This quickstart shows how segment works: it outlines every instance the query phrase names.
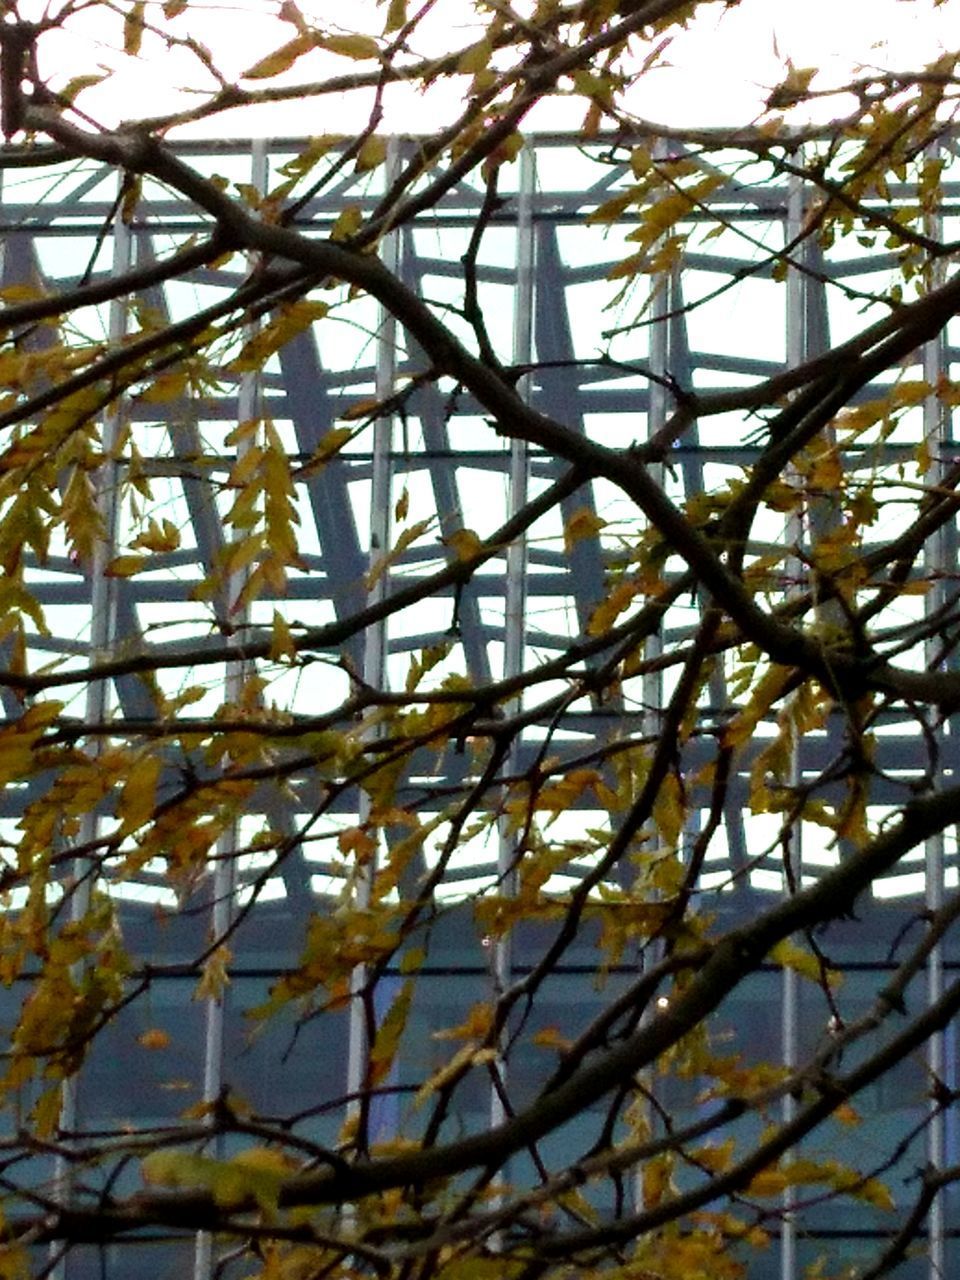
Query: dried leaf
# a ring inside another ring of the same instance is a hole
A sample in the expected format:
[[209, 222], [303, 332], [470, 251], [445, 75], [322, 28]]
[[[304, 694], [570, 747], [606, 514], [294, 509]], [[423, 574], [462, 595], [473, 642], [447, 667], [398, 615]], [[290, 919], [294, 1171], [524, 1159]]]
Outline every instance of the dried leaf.
[[232, 955], [228, 947], [221, 945], [215, 949], [204, 964], [201, 977], [193, 997], [197, 1000], [206, 999], [219, 1000], [230, 980], [228, 970]]
[[305, 54], [315, 47], [313, 38], [309, 34], [297, 36], [279, 48], [262, 58], [241, 74], [241, 79], [265, 79], [272, 78], [287, 71]]
[[564, 547], [568, 554], [580, 541], [594, 536], [605, 527], [607, 522], [598, 516], [589, 507], [581, 507], [575, 511], [567, 521], [564, 528]]
[[444, 543], [454, 551], [458, 560], [463, 561], [468, 561], [474, 558], [482, 546], [482, 541], [477, 533], [473, 529], [461, 528], [444, 537]]
[[140, 572], [149, 564], [149, 557], [133, 555], [120, 555], [112, 560], [104, 571], [106, 576], [121, 578], [131, 577]]
[[376, 168], [385, 160], [387, 149], [387, 140], [383, 136], [373, 134], [363, 142], [356, 157], [355, 168], [357, 172], [365, 172]]
[[329, 238], [334, 241], [342, 241], [348, 239], [360, 228], [363, 219], [361, 207], [355, 203], [343, 208], [332, 225]]
[[137, 56], [140, 51], [144, 29], [145, 0], [136, 0], [126, 15], [124, 23], [124, 52], [129, 56]]
[[339, 34], [321, 36], [316, 38], [317, 45], [333, 53], [356, 60], [366, 60], [379, 57], [380, 49], [376, 40], [371, 37], [356, 33], [339, 35]]
[[389, 0], [387, 17], [384, 28], [384, 34], [386, 35], [402, 29], [407, 20], [407, 0]]

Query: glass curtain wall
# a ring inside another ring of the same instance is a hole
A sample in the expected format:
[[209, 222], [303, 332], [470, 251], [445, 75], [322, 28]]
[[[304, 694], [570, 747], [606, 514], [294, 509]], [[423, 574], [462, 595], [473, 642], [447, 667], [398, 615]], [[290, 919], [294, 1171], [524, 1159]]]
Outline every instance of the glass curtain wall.
[[[841, 340], [868, 322], [857, 291], [885, 285], [895, 264], [880, 248], [844, 244], [835, 256], [813, 248], [786, 281], [760, 265], [764, 246], [788, 243], [805, 217], [807, 192], [742, 169], [707, 198], [723, 230], [612, 306], [608, 271], [625, 255], [628, 215], [600, 232], [583, 218], [631, 182], [628, 149], [543, 135], [503, 172], [504, 202], [482, 240], [479, 297], [500, 355], [531, 368], [523, 383], [528, 399], [604, 445], [625, 449], [657, 428], [668, 405], [644, 371], [705, 391], [768, 376]], [[336, 835], [362, 819], [362, 799], [348, 791], [322, 823], [308, 824], [320, 783], [305, 772], [280, 791], [265, 788], [234, 838], [244, 844], [260, 826], [307, 833], [274, 874], [246, 855], [232, 880], [217, 872], [204, 902], [178, 903], [154, 870], [113, 886], [132, 949], [165, 965], [193, 954], [211, 922], [257, 898], [234, 941], [227, 996], [198, 1003], [191, 980], [169, 976], [106, 1030], [71, 1101], [87, 1129], [170, 1120], [227, 1084], [260, 1113], [303, 1111], [348, 1092], [356, 1057], [359, 1009], [294, 1028], [282, 1019], [253, 1036], [246, 1015], [297, 953], [309, 914], [335, 898], [344, 876]], [[38, 658], [75, 664], [144, 643], [176, 650], [210, 643], [210, 612], [196, 590], [225, 554], [229, 474], [238, 457], [237, 423], [268, 417], [292, 459], [307, 462], [343, 415], [416, 366], [417, 354], [369, 300], [357, 299], [337, 324], [301, 333], [272, 357], [261, 375], [225, 375], [202, 399], [130, 400], [116, 425], [136, 445], [117, 466], [139, 466], [149, 478], [157, 515], [176, 524], [181, 542], [150, 572], [106, 581], [57, 549], [29, 575], [52, 632], [30, 638]], [[411, 397], [403, 413], [361, 434], [320, 471], [305, 469], [295, 485], [302, 561], [282, 599], [263, 594], [238, 613], [229, 600], [211, 603], [237, 638], [271, 626], [274, 614], [312, 627], [354, 613], [375, 591], [401, 586], [436, 568], [460, 528], [487, 533], [561, 474], [553, 457], [496, 438], [467, 396], [428, 388]], [[594, 482], [475, 575], [459, 596], [435, 596], [300, 669], [272, 673], [264, 697], [314, 714], [348, 694], [348, 667], [402, 689], [412, 657], [428, 646], [443, 646], [445, 668], [482, 681], [552, 657], [585, 631], [636, 514], [611, 486]], [[198, 214], [148, 183], [131, 226], [98, 242], [116, 194], [114, 176], [90, 163], [55, 173], [9, 172], [4, 179], [2, 285], [68, 284], [164, 253], [197, 230]], [[429, 1031], [454, 1024], [499, 981], [532, 965], [543, 944], [535, 928], [493, 948], [461, 919], [455, 904], [510, 866], [505, 833], [463, 847], [437, 890], [452, 910], [439, 921], [414, 1002], [409, 1047], [394, 1069], [394, 1083], [421, 1079], [437, 1047]], [[888, 941], [922, 904], [957, 886], [956, 842], [949, 838], [909, 859], [877, 886], [868, 913], [830, 939], [846, 977], [836, 999], [855, 1008], [888, 964]], [[772, 728], [761, 724], [729, 793], [723, 840], [702, 876], [721, 921], [747, 917], [785, 888], [776, 817], [748, 813], [749, 766]], [[462, 264], [483, 192], [466, 181], [384, 246], [406, 281], [437, 306], [462, 300]], [[759, 972], [725, 1006], [722, 1017], [754, 1028], [757, 1058], [791, 1060], [825, 1033], [823, 995], [773, 968]], [[778, 1247], [751, 1264], [751, 1275], [789, 1278], [826, 1251], [835, 1270], [865, 1255], [884, 1225], [868, 1208], [823, 1204], [787, 1226]], [[757, 423], [733, 414], [689, 430], [662, 471], [673, 498], [719, 491], [754, 457]], [[850, 1135], [851, 1163], [916, 1125], [927, 1105], [927, 1064], [908, 1061], [872, 1089], [862, 1108], [869, 1121]], [[301, 142], [185, 146], [184, 152], [201, 171], [267, 189], [303, 148]], [[603, 996], [592, 987], [592, 941], [586, 936], [560, 967], [536, 1016], [548, 1027], [584, 1017], [632, 971], [612, 974]], [[642, 702], [572, 711], [556, 732], [551, 751], [603, 741], [611, 716], [647, 732], [671, 686], [667, 677], [646, 687]], [[173, 320], [195, 311], [238, 283], [245, 265], [237, 260], [178, 279], [133, 301]], [[876, 805], [900, 802], [899, 780], [925, 772], [928, 754], [913, 723], [879, 724]], [[157, 677], [167, 696], [189, 693], [182, 715], [205, 714], [246, 668], [239, 650], [236, 662]], [[68, 712], [149, 720], [154, 704], [137, 676], [104, 685], [103, 706], [88, 707], [78, 686]], [[301, 223], [325, 233], [347, 205], [373, 203], [383, 178], [350, 177], [301, 212]], [[422, 815], [465, 775], [466, 756], [426, 754], [408, 785], [422, 794]], [[922, 1277], [957, 1263], [955, 1191], [931, 1221], [933, 1263], [911, 1263], [903, 1274]], [[939, 407], [918, 408], [882, 443], [883, 468], [914, 456]], [[368, 571], [398, 535], [397, 503], [406, 492], [412, 519], [435, 513], [372, 586]], [[796, 744], [795, 776], [820, 772], [840, 747], [829, 726]], [[950, 374], [958, 357], [955, 327], [916, 356], [916, 378]], [[109, 512], [107, 558], [124, 546], [127, 511], [110, 507], [117, 477], [104, 467], [100, 498]], [[917, 1144], [917, 1163], [960, 1160], [951, 1122]], [[481, 1085], [462, 1102], [464, 1129], [487, 1126], [498, 1103]], [[168, 1031], [174, 1050], [127, 1065], [132, 1046], [148, 1027]], [[687, 633], [700, 605], [686, 597], [666, 613], [661, 644]], [[798, 877], [815, 877], [837, 854], [808, 840], [796, 853]], [[513, 770], [525, 770], [541, 751], [547, 726], [532, 724], [516, 747]], [[915, 998], [931, 998], [960, 953], [935, 955]], [[308, 1136], [333, 1142], [344, 1115], [322, 1109], [305, 1121]], [[572, 837], [604, 820], [582, 800], [559, 819]], [[957, 1086], [953, 1029], [931, 1051], [948, 1086]], [[542, 1064], [521, 1058], [510, 1066], [516, 1098], [535, 1085]], [[3, 823], [14, 824], [33, 792], [23, 785], [0, 797]], [[583, 511], [597, 530], [565, 549], [562, 522]], [[947, 180], [942, 221], [956, 239], [960, 185]], [[402, 1093], [381, 1102], [376, 1127], [387, 1137], [396, 1123]], [[951, 523], [931, 553], [956, 566], [957, 528]], [[104, 310], [86, 318], [116, 340], [122, 333], [122, 315]], [[100, 1274], [101, 1258], [77, 1254], [69, 1278]], [[695, 1089], [662, 1101], [680, 1114], [696, 1109]], [[173, 1250], [153, 1274], [183, 1275], [183, 1255]], [[882, 514], [876, 536], [889, 537], [898, 520], [895, 504]], [[954, 773], [952, 734], [944, 733], [939, 767]], [[791, 531], [773, 524], [758, 534], [779, 545]], [[936, 419], [946, 454], [956, 449], [949, 423]], [[722, 671], [704, 702], [727, 700]], [[195, 1252], [198, 1280], [210, 1266], [202, 1241]], [[192, 763], [170, 756], [172, 781]], [[16, 700], [3, 691], [6, 715], [18, 715]], [[122, 1251], [109, 1274], [125, 1275]]]

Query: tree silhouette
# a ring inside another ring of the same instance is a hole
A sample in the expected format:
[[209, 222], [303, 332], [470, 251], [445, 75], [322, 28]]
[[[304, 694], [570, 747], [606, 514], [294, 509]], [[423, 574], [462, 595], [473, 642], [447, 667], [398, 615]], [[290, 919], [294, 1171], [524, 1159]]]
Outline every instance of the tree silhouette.
[[[38, 12], [10, 3], [0, 33], [5, 220], [0, 405], [0, 776], [5, 784], [0, 965], [5, 992], [2, 1274], [182, 1269], [194, 1249], [200, 1274], [300, 1277], [733, 1277], [777, 1268], [778, 1246], [830, 1275], [852, 1262], [872, 1278], [917, 1255], [947, 1267], [954, 1164], [947, 1139], [957, 1097], [947, 1038], [957, 1008], [954, 715], [960, 704], [952, 320], [958, 307], [954, 112], [959, 50], [897, 73], [866, 64], [842, 80], [785, 62], [760, 117], [735, 128], [683, 129], [638, 117], [635, 94], [702, 24], [735, 21], [737, 5], [659, 0], [458, 7], [391, 0], [349, 29], [321, 4], [258, 13], [270, 41], [240, 76], [210, 38], [203, 5], [59, 1]], [[193, 79], [189, 105], [124, 104], [124, 124], [102, 124], [111, 85], [161, 64]], [[195, 143], [187, 133], [295, 102], [303, 141]], [[390, 113], [411, 87], [436, 106], [435, 132], [403, 138]], [[520, 133], [561, 99], [583, 118], [565, 139]], [[368, 123], [343, 135], [328, 126], [357, 99]], [[90, 38], [102, 52], [99, 70], [62, 56]]]

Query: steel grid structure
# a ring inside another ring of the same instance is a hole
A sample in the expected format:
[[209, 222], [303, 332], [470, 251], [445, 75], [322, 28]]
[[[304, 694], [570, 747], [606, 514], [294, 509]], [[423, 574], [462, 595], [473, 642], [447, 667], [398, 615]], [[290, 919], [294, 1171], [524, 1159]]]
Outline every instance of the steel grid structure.
[[[297, 484], [303, 570], [291, 572], [287, 593], [237, 610], [229, 592], [206, 601], [196, 590], [225, 555], [226, 482], [243, 445], [231, 442], [237, 422], [270, 418], [292, 458], [306, 464], [344, 413], [381, 393], [418, 360], [386, 317], [361, 298], [343, 310], [341, 325], [298, 335], [257, 376], [226, 373], [203, 399], [129, 400], [106, 431], [130, 431], [158, 513], [178, 524], [182, 545], [133, 578], [104, 578], [102, 568], [123, 546], [127, 514], [114, 503], [117, 475], [104, 468], [100, 495], [112, 533], [93, 566], [79, 565], [58, 547], [28, 575], [52, 631], [31, 636], [32, 660], [72, 664], [146, 648], [162, 656], [236, 637], [237, 662], [157, 677], [168, 697], [193, 684], [203, 693], [183, 714], [201, 714], [219, 689], [239, 688], [246, 636], [267, 634], [275, 608], [291, 623], [313, 627], [352, 616], [380, 593], [400, 590], [452, 554], [450, 537], [463, 528], [487, 534], [561, 473], [556, 459], [495, 437], [467, 396], [427, 387], [321, 469], [305, 468]], [[600, 234], [583, 220], [629, 180], [628, 154], [614, 145], [544, 136], [529, 140], [483, 241], [479, 275], [482, 302], [500, 354], [529, 370], [523, 382], [532, 402], [589, 436], [622, 449], [654, 432], [667, 413], [666, 381], [704, 391], [768, 376], [822, 350], [864, 322], [865, 294], [897, 269], [894, 254], [843, 244], [836, 257], [814, 248], [784, 282], [763, 264], [765, 248], [789, 242], [806, 216], [803, 186], [743, 170], [711, 194], [703, 217], [722, 216], [722, 233], [687, 250], [682, 267], [650, 281], [650, 305], [632, 288], [611, 310], [609, 276], [632, 225], [626, 216]], [[156, 988], [149, 1020], [178, 1029], [179, 1066], [128, 1079], [122, 1061], [146, 1014], [134, 1009], [97, 1046], [74, 1102], [93, 1128], [132, 1116], [172, 1116], [199, 1093], [213, 1098], [226, 1079], [265, 1112], [281, 1088], [288, 1108], [349, 1089], [361, 1013], [344, 1013], [340, 1046], [306, 1028], [290, 1054], [282, 1027], [248, 1044], [240, 1015], [296, 952], [308, 915], [337, 889], [342, 870], [330, 852], [337, 830], [361, 816], [362, 797], [344, 794], [336, 820], [313, 831], [270, 877], [249, 857], [232, 883], [222, 859], [205, 900], [179, 911], [156, 874], [113, 886], [129, 933], [142, 954], [177, 958], [256, 887], [257, 905], [237, 938], [230, 1001], [193, 1005], [187, 980], [170, 979]], [[635, 517], [608, 487], [596, 482], [564, 500], [562, 520], [584, 512], [606, 523], [568, 551], [557, 514], [485, 566], [461, 592], [434, 598], [291, 671], [271, 671], [268, 695], [312, 714], [341, 700], [349, 685], [342, 658], [372, 683], [401, 686], [411, 657], [431, 645], [447, 649], [444, 668], [483, 681], [550, 658], [587, 632]], [[103, 235], [116, 198], [115, 175], [86, 161], [58, 172], [7, 171], [2, 190], [2, 286], [65, 287], [163, 254], [201, 227], [198, 211], [146, 183], [134, 222]], [[452, 911], [440, 924], [414, 1017], [426, 1028], [482, 995], [497, 976], [524, 970], [543, 942], [536, 930], [520, 931], [509, 954], [464, 930], [454, 904], [510, 867], [509, 835], [465, 851], [442, 886]], [[461, 260], [484, 193], [467, 179], [415, 223], [389, 236], [385, 248], [405, 280], [434, 305], [454, 308], [464, 291]], [[749, 750], [728, 798], [724, 856], [708, 863], [706, 885], [717, 887], [716, 910], [733, 918], [783, 889], [782, 852], [762, 818], [747, 813]], [[878, 886], [874, 912], [833, 947], [847, 965], [852, 1000], [861, 977], [883, 968], [888, 920], [957, 885], [956, 846], [947, 841]], [[677, 498], [716, 491], [755, 456], [754, 424], [737, 415], [688, 432], [663, 471], [664, 485]], [[788, 1219], [778, 1251], [750, 1274], [790, 1277], [826, 1247], [852, 1260], [883, 1226], [869, 1216], [816, 1207], [797, 1225]], [[757, 974], [736, 1007], [756, 1021], [758, 1043], [789, 1062], [816, 1031], [792, 978], [771, 969]], [[648, 678], [620, 704], [572, 712], [554, 732], [550, 750], [583, 752], [604, 739], [614, 717], [620, 732], [655, 733], [666, 678]], [[302, 144], [282, 141], [185, 145], [182, 150], [201, 171], [267, 189]], [[915, 724], [890, 721], [878, 733], [878, 806], [899, 803], [905, 781], [928, 770], [927, 747]], [[135, 302], [166, 319], [188, 314], [238, 284], [246, 265], [235, 260], [155, 288]], [[845, 465], [897, 468], [935, 428], [944, 457], [955, 449], [951, 424], [931, 404], [904, 418], [891, 437]], [[148, 722], [156, 712], [145, 682], [129, 674], [87, 696], [80, 682], [67, 711], [103, 722], [113, 714]], [[296, 777], [284, 791], [265, 789], [249, 822], [291, 832], [312, 813], [319, 783], [315, 773]], [[379, 188], [363, 174], [348, 177], [300, 212], [302, 226], [326, 232], [348, 204], [371, 207]], [[425, 756], [406, 786], [426, 811], [470, 770], [469, 753], [450, 749], [441, 759]], [[395, 539], [394, 503], [405, 488], [415, 517], [428, 510], [436, 516], [371, 585], [369, 571]], [[925, 1107], [922, 1067], [874, 1100], [885, 1124], [908, 1123]], [[589, 937], [555, 980], [556, 1010], [588, 1000]], [[930, 1275], [942, 1275], [960, 1219], [948, 1194], [931, 1222]], [[839, 729], [810, 735], [797, 747], [796, 776], [819, 773], [840, 750]], [[957, 334], [950, 330], [916, 358], [928, 382], [950, 372], [958, 359]], [[662, 643], [684, 635], [698, 615], [699, 601], [687, 600], [668, 611]], [[517, 745], [511, 767], [523, 772], [543, 748], [547, 726], [532, 726]], [[936, 1043], [934, 1066], [950, 1086], [957, 1084], [953, 1036]], [[932, 1129], [929, 1156], [936, 1164], [957, 1160], [955, 1133]], [[2, 820], [13, 824], [35, 793], [29, 784], [3, 794]], [[86, 317], [114, 341], [124, 336], [125, 307]], [[960, 954], [936, 954], [927, 973], [931, 998]], [[960, 220], [960, 182], [946, 181], [941, 221]], [[835, 854], [808, 846], [797, 873], [814, 876]], [[959, 541], [952, 523], [931, 554], [955, 566]], [[602, 823], [602, 815], [581, 807], [563, 816], [571, 831]], [[704, 697], [704, 714], [728, 704], [722, 671]], [[946, 775], [956, 771], [952, 734], [943, 733], [939, 765]], [[485, 1123], [496, 1103], [479, 1097], [465, 1123]], [[170, 785], [196, 763], [171, 755]], [[197, 1249], [198, 1278], [210, 1268], [209, 1247]], [[336, 1118], [319, 1115], [314, 1130], [332, 1133]], [[20, 710], [11, 694], [2, 693], [8, 717]], [[905, 186], [890, 193], [895, 204], [912, 196]], [[790, 532], [770, 526], [771, 546]], [[893, 509], [876, 536], [890, 536]], [[87, 1274], [80, 1254], [69, 1276]], [[410, 141], [391, 144], [394, 163]], [[698, 766], [694, 741], [684, 767]]]

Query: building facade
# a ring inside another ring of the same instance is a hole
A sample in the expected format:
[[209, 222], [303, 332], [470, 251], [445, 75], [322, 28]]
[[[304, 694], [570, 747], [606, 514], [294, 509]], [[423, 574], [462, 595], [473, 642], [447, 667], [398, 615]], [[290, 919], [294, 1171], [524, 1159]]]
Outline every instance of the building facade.
[[[332, 432], [418, 366], [418, 354], [367, 298], [342, 306], [339, 325], [306, 326], [257, 373], [227, 370], [199, 399], [173, 387], [168, 396], [133, 396], [104, 429], [133, 442], [102, 469], [100, 500], [110, 506], [122, 467], [142, 467], [157, 517], [176, 525], [179, 545], [130, 577], [102, 572], [126, 547], [131, 512], [121, 504], [106, 523], [112, 534], [89, 565], [56, 546], [27, 576], [51, 631], [30, 636], [31, 661], [75, 665], [149, 645], [173, 655], [236, 639], [236, 660], [205, 666], [174, 665], [156, 676], [166, 699], [184, 697], [182, 717], [205, 714], [250, 677], [244, 637], [268, 634], [277, 611], [289, 626], [318, 627], [348, 617], [438, 567], [463, 529], [487, 536], [560, 475], [558, 459], [495, 435], [466, 394], [429, 385], [318, 467], [309, 466]], [[547, 136], [532, 138], [504, 173], [502, 199], [480, 246], [476, 286], [493, 344], [518, 371], [528, 400], [602, 444], [626, 450], [663, 427], [675, 385], [703, 391], [740, 386], [811, 358], [863, 326], [900, 262], [881, 242], [805, 248], [797, 267], [781, 275], [765, 258], [770, 245], [794, 243], [813, 205], [801, 183], [760, 166], [733, 166], [689, 219], [718, 234], [692, 237], [682, 258], [615, 291], [610, 279], [637, 218], [592, 218], [630, 184], [630, 147]], [[79, 1131], [177, 1122], [187, 1108], [228, 1088], [262, 1116], [303, 1112], [303, 1132], [334, 1143], [352, 1087], [364, 1014], [360, 1002], [297, 1027], [289, 1014], [262, 1025], [249, 1017], [300, 951], [311, 914], [336, 902], [348, 874], [337, 836], [363, 819], [363, 791], [347, 788], [316, 825], [310, 821], [326, 780], [309, 769], [261, 792], [215, 858], [203, 892], [178, 900], [161, 865], [111, 885], [130, 949], [158, 968], [149, 992], [101, 1035], [70, 1102]], [[440, 669], [485, 682], [552, 659], [588, 633], [636, 517], [619, 493], [596, 481], [482, 567], [462, 590], [451, 586], [290, 670], [272, 670], [263, 698], [291, 713], [316, 715], [348, 695], [352, 676], [402, 690], [412, 660], [441, 651]], [[204, 227], [199, 213], [147, 182], [130, 222], [111, 222], [116, 175], [91, 164], [3, 171], [3, 288], [62, 286], [148, 263]], [[520, 929], [507, 949], [472, 926], [469, 905], [510, 867], [508, 833], [465, 843], [436, 888], [440, 911], [417, 986], [406, 1038], [374, 1120], [384, 1138], [400, 1129], [406, 1094], [443, 1055], [430, 1033], [456, 1023], [497, 984], [530, 970], [545, 945], [541, 928]], [[237, 424], [268, 419], [293, 463], [300, 567], [289, 572], [286, 591], [243, 600], [244, 568], [235, 572], [233, 598], [205, 600], [201, 586], [229, 552], [230, 476], [246, 445]], [[844, 979], [835, 997], [841, 1010], [858, 1010], [892, 967], [891, 940], [957, 885], [956, 839], [938, 838], [879, 882], [857, 919], [832, 927], [828, 948]], [[900, 1142], [909, 1149], [890, 1179], [908, 1193], [911, 1171], [960, 1159], [954, 1116], [926, 1123], [932, 1073], [956, 1088], [956, 1036], [952, 1028], [857, 1101], [863, 1122], [848, 1133], [851, 1163], [869, 1167]], [[773, 728], [761, 720], [729, 790], [722, 837], [705, 865], [700, 887], [719, 921], [741, 921], [787, 890], [778, 817], [750, 812], [750, 767]], [[889, 1225], [881, 1209], [814, 1198], [772, 1228], [771, 1248], [749, 1258], [749, 1275], [789, 1280], [824, 1256], [830, 1276], [874, 1255]], [[450, 317], [463, 302], [465, 258], [484, 192], [464, 179], [439, 204], [386, 239], [382, 250], [407, 283]], [[717, 1025], [748, 1025], [758, 1060], [792, 1063], [830, 1029], [820, 990], [772, 964], [757, 972], [722, 1009]], [[512, 771], [525, 772], [546, 750], [586, 752], [611, 732], [655, 735], [673, 680], [667, 667], [619, 704], [579, 703], [555, 725], [532, 723], [514, 748]], [[722, 490], [757, 456], [761, 424], [734, 413], [688, 429], [659, 476], [677, 501]], [[845, 463], [882, 469], [894, 497], [877, 526], [878, 538], [896, 531], [896, 485], [935, 431], [935, 457], [948, 462], [955, 448], [949, 416], [931, 393], [886, 436]], [[546, 1029], [582, 1019], [637, 972], [629, 953], [596, 990], [595, 939], [587, 934], [559, 965], [532, 1017]], [[269, 191], [304, 147], [293, 140], [184, 145], [183, 153], [200, 171]], [[929, 774], [929, 744], [915, 721], [879, 717], [872, 805], [901, 804], [905, 782]], [[234, 259], [144, 291], [134, 304], [166, 321], [187, 316], [234, 288], [250, 265]], [[68, 715], [150, 722], [156, 700], [136, 673], [69, 688]], [[912, 1280], [946, 1274], [959, 1260], [960, 1204], [949, 1190], [931, 1219], [929, 1244], [901, 1270]], [[232, 939], [226, 993], [198, 1001], [195, 978], [176, 969], [236, 915], [243, 919]], [[325, 234], [349, 206], [373, 207], [381, 175], [347, 175], [300, 211], [300, 223]], [[407, 781], [426, 816], [468, 776], [470, 753], [451, 745]], [[819, 774], [844, 747], [829, 725], [796, 742], [796, 777]], [[930, 385], [950, 376], [959, 355], [952, 325], [905, 372]], [[933, 951], [911, 999], [933, 1001], [960, 963], [956, 940]], [[234, 865], [229, 841], [245, 847], [261, 825], [295, 836], [281, 864], [248, 852]], [[667, 652], [683, 642], [704, 604], [696, 595], [669, 608], [657, 643]], [[840, 855], [808, 834], [788, 852], [798, 879], [817, 876]], [[604, 825], [603, 806], [581, 796], [554, 828], [566, 838]], [[483, 1128], [497, 1112], [496, 1095], [479, 1083], [461, 1102], [463, 1129]], [[521, 1100], [543, 1076], [543, 1059], [530, 1049], [511, 1063], [511, 1085]], [[131, 309], [115, 303], [86, 317], [112, 341], [122, 341]], [[735, 704], [731, 673], [719, 667], [704, 697], [704, 715]], [[957, 523], [948, 523], [931, 549], [947, 582], [957, 563]], [[37, 791], [29, 783], [4, 792], [4, 825], [11, 831]], [[663, 1104], [675, 1117], [698, 1113], [697, 1091], [664, 1084]], [[157, 1245], [155, 1275], [184, 1275], [184, 1246]], [[939, 228], [947, 237], [960, 212], [960, 184], [946, 181]], [[99, 1275], [104, 1258], [92, 1247], [70, 1257], [69, 1278]], [[950, 724], [938, 727], [938, 771], [955, 773]], [[804, 540], [785, 520], [769, 526], [769, 547]], [[135, 1055], [138, 1039], [159, 1027], [170, 1047]], [[167, 786], [197, 765], [171, 747]], [[126, 1253], [106, 1251], [107, 1275], [128, 1276]], [[212, 1272], [209, 1241], [196, 1250], [197, 1280]], [[557, 875], [557, 893], [575, 883], [588, 858]], [[891, 208], [905, 207], [916, 195], [908, 184], [890, 192]], [[399, 972], [381, 984], [381, 1014], [402, 981]], [[386, 173], [414, 143], [391, 142]], [[12, 1012], [23, 997], [23, 979], [3, 995]], [[53, 1164], [37, 1157], [35, 1178], [57, 1177]], [[691, 743], [683, 768], [697, 769], [697, 743]], [[17, 699], [5, 691], [6, 716], [18, 715]], [[424, 526], [390, 553], [415, 519]], [[86, 838], [106, 819], [91, 812]], [[564, 537], [573, 520], [585, 535]]]

